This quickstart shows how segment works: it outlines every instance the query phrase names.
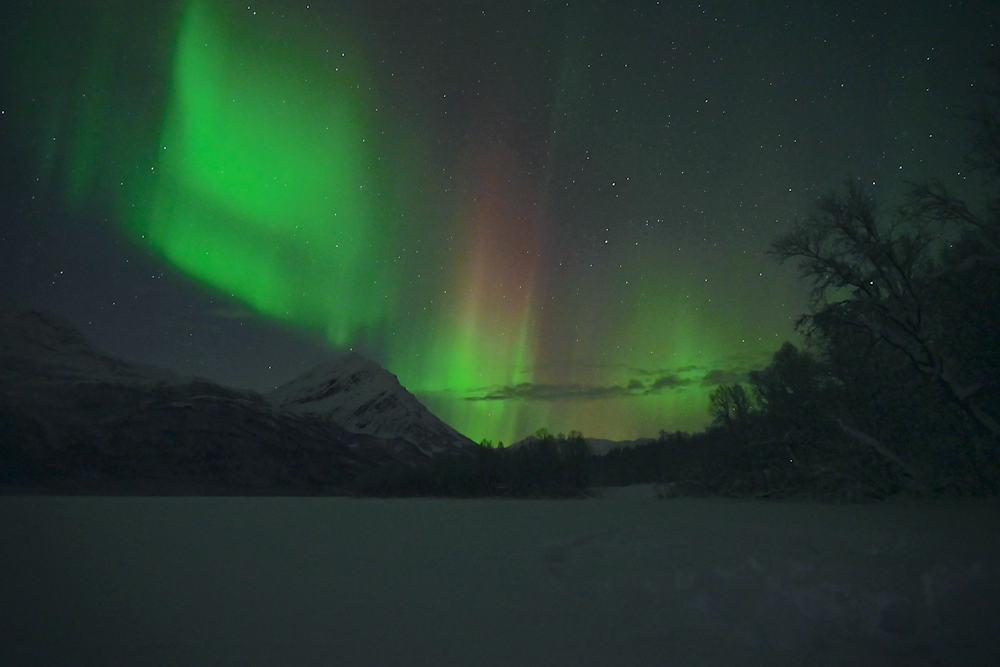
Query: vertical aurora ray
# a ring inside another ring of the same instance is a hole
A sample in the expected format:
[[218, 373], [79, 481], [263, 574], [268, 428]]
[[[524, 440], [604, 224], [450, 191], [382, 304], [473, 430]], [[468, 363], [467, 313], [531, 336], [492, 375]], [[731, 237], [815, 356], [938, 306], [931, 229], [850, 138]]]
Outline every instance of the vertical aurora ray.
[[385, 261], [392, 237], [380, 192], [377, 164], [362, 100], [356, 93], [357, 85], [339, 51], [323, 60], [298, 41], [294, 50], [260, 32], [246, 16], [233, 16], [207, 2], [191, 1], [181, 18], [175, 52], [171, 97], [162, 130], [150, 204], [139, 208], [131, 221], [136, 230], [174, 264], [206, 284], [237, 297], [264, 314], [307, 327], [320, 329], [333, 344], [345, 346], [361, 331], [378, 326], [387, 315], [395, 294], [395, 279]]
[[537, 422], [525, 413], [524, 404], [505, 401], [472, 401], [467, 398], [492, 387], [532, 382], [536, 351], [537, 327], [535, 305], [544, 219], [541, 194], [520, 171], [516, 157], [498, 142], [483, 150], [472, 163], [473, 183], [465, 198], [458, 229], [461, 236], [455, 256], [455, 285], [434, 329], [434, 339], [419, 339], [426, 364], [414, 365], [412, 351], [399, 349], [390, 363], [403, 382], [445, 420], [473, 439], [510, 440]]
[[628, 407], [607, 405], [587, 413], [587, 428], [592, 432], [611, 423], [620, 431], [635, 437], [643, 434], [652, 435], [669, 423], [674, 429], [699, 430], [707, 421], [708, 394], [713, 387], [704, 383], [704, 378], [721, 362], [721, 345], [718, 334], [709, 324], [697, 304], [702, 303], [699, 295], [688, 297], [682, 282], [673, 277], [674, 289], [665, 288], [647, 293], [635, 293], [626, 307], [627, 316], [608, 330], [611, 338], [605, 345], [615, 366], [629, 370], [621, 380], [623, 386], [633, 382], [641, 382], [644, 388], [635, 391]]

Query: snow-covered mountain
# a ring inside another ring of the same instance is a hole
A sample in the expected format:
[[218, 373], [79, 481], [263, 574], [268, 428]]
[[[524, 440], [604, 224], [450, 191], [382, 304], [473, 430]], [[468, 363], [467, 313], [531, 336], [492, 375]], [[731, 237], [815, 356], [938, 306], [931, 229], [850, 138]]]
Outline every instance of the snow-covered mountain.
[[397, 377], [373, 361], [352, 352], [309, 371], [264, 395], [274, 406], [300, 414], [320, 415], [349, 431], [391, 440], [398, 439], [411, 443], [427, 454], [456, 450], [474, 443], [435, 416], [398, 382]]
[[154, 384], [160, 382], [180, 382], [184, 380], [171, 371], [153, 366], [130, 363], [110, 356], [95, 347], [69, 322], [54, 314], [33, 309], [0, 293], [0, 381], [12, 382], [31, 377], [40, 382], [72, 379], [118, 383]]
[[[335, 493], [345, 488], [357, 474], [389, 462], [426, 460], [427, 453], [454, 445], [456, 434], [426, 411], [388, 373], [370, 362], [361, 389], [379, 387], [380, 407], [358, 411], [356, 393], [345, 392], [355, 416], [343, 413], [345, 424], [338, 423], [336, 410], [287, 409], [253, 392], [224, 387], [205, 380], [181, 377], [164, 369], [125, 362], [95, 348], [68, 322], [0, 295], [0, 486], [94, 493]], [[406, 411], [384, 409], [395, 400], [403, 402]], [[384, 413], [390, 416], [384, 424], [373, 421]]]

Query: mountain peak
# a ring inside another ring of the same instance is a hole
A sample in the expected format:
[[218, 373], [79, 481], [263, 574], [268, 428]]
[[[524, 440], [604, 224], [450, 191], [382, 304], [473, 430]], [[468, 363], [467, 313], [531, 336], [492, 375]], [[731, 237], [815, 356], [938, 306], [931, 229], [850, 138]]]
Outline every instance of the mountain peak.
[[474, 443], [435, 416], [398, 382], [397, 377], [373, 361], [353, 351], [317, 366], [265, 395], [267, 399], [277, 407], [294, 412], [321, 415], [351, 432], [376, 436], [387, 440], [398, 439], [409, 442], [428, 454], [457, 449]]

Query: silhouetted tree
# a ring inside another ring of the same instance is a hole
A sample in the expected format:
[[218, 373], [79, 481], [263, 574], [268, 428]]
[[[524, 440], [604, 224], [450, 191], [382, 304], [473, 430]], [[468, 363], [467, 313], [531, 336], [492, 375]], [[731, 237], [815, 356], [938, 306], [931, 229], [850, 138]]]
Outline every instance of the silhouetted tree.
[[[857, 182], [849, 181], [843, 191], [821, 198], [813, 214], [774, 242], [770, 251], [781, 261], [794, 261], [811, 287], [811, 310], [798, 324], [819, 356], [811, 361], [784, 348], [770, 367], [750, 377], [761, 412], [791, 424], [812, 414], [827, 415], [842, 432], [918, 478], [922, 474], [914, 463], [922, 459], [924, 467], [979, 470], [980, 481], [994, 486], [1000, 441], [1000, 128], [996, 102], [1000, 97], [991, 97], [972, 118], [977, 122], [976, 145], [971, 163], [982, 177], [986, 205], [980, 213], [937, 180], [914, 185], [899, 210], [886, 214]], [[803, 379], [794, 390], [796, 374]]]
[[915, 369], [945, 390], [948, 397], [984, 431], [994, 437], [1000, 436], [1000, 424], [976, 403], [976, 395], [986, 386], [962, 372], [963, 363], [948, 343], [950, 327], [964, 325], [942, 316], [941, 296], [949, 292], [948, 282], [966, 282], [970, 268], [975, 265], [974, 256], [950, 257], [944, 253], [943, 240], [949, 238], [967, 238], [975, 233], [963, 217], [927, 213], [931, 206], [923, 200], [914, 200], [887, 223], [882, 223], [874, 200], [854, 182], [848, 182], [846, 196], [834, 194], [819, 200], [817, 213], [774, 242], [771, 250], [782, 261], [797, 260], [802, 276], [811, 282], [813, 313], [805, 318], [806, 324], [833, 319], [861, 329], [905, 355]]
[[808, 428], [808, 422], [815, 422], [816, 416], [828, 413], [831, 390], [828, 371], [813, 355], [800, 350], [790, 342], [786, 342], [773, 356], [771, 364], [764, 369], [752, 372], [748, 375], [758, 407], [770, 417], [779, 419], [803, 430]]
[[710, 411], [713, 425], [720, 426], [726, 428], [734, 438], [742, 439], [747, 437], [752, 429], [751, 422], [752, 402], [743, 385], [738, 383], [720, 385], [710, 393]]

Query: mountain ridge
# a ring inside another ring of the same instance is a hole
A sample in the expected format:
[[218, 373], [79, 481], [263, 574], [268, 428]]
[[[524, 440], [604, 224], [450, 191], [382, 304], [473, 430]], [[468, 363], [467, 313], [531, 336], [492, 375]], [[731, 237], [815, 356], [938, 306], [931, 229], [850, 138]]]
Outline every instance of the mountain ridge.
[[[436, 418], [417, 403], [430, 417], [415, 426], [397, 418], [391, 427], [368, 428], [382, 435], [344, 428], [330, 409], [286, 409], [256, 392], [227, 387], [204, 379], [181, 377], [165, 369], [127, 362], [109, 355], [90, 344], [81, 332], [61, 318], [0, 295], [0, 488], [60, 493], [137, 493], [142, 494], [235, 493], [347, 494], [353, 478], [369, 469], [400, 462], [425, 461], [431, 453], [459, 448], [463, 443], [446, 439], [440, 443], [427, 440], [448, 432], [434, 427]], [[368, 388], [399, 387], [394, 396], [405, 391], [394, 377], [375, 363], [366, 360]], [[346, 393], [353, 403], [371, 403], [373, 398]], [[368, 419], [375, 420], [380, 414], [368, 411]], [[410, 404], [412, 415], [420, 412]]]

